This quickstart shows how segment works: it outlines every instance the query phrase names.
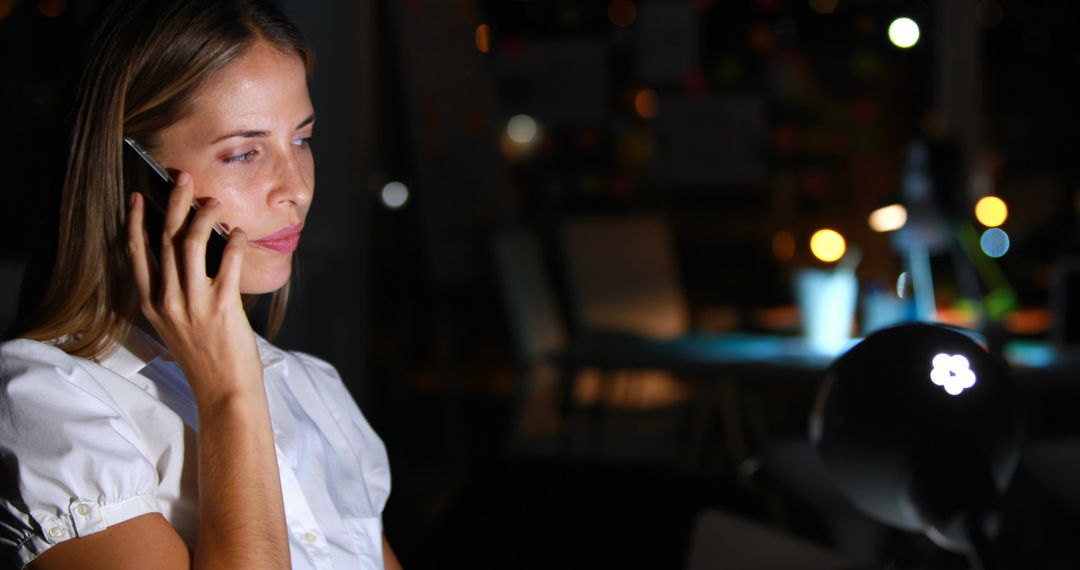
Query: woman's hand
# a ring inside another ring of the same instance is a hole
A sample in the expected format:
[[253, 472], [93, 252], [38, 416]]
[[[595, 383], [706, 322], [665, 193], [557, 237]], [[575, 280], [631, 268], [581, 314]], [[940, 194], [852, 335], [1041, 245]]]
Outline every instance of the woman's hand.
[[188, 219], [195, 188], [192, 179], [187, 173], [180, 173], [170, 195], [163, 225], [162, 245], [156, 270], [144, 227], [145, 201], [141, 195], [132, 193], [128, 215], [128, 246], [142, 313], [168, 347], [187, 377], [200, 408], [236, 396], [263, 392], [262, 367], [253, 332], [244, 310], [239, 288], [241, 268], [248, 239], [240, 228], [231, 230], [217, 277], [211, 279], [206, 276], [206, 247], [214, 224], [220, 222], [218, 202], [211, 198]]
[[135, 193], [129, 206], [128, 243], [142, 313], [171, 351], [187, 377], [199, 409], [198, 464], [200, 526], [193, 559], [195, 569], [241, 568], [288, 569], [290, 556], [275, 447], [263, 380], [263, 370], [254, 335], [242, 305], [239, 283], [247, 238], [241, 229], [232, 229], [216, 279], [207, 278], [205, 264], [206, 244], [220, 212], [216, 200], [209, 200], [187, 221], [194, 191], [191, 175], [181, 172], [171, 193], [164, 221], [160, 262], [155, 270], [144, 227], [144, 199]]

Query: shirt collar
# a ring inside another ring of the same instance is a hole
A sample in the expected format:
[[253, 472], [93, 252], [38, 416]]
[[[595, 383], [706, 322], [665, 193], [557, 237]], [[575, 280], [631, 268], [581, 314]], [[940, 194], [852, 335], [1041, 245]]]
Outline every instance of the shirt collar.
[[129, 380], [150, 362], [160, 357], [168, 355], [168, 350], [165, 346], [137, 327], [132, 326], [123, 342], [117, 343], [114, 351], [106, 357], [99, 361], [100, 365]]
[[[125, 378], [130, 379], [145, 368], [148, 364], [156, 359], [171, 357], [168, 348], [136, 326], [132, 326], [124, 342], [116, 344], [115, 351], [99, 361], [100, 365]], [[284, 352], [274, 346], [260, 336], [256, 335], [257, 346], [265, 370], [284, 361]]]

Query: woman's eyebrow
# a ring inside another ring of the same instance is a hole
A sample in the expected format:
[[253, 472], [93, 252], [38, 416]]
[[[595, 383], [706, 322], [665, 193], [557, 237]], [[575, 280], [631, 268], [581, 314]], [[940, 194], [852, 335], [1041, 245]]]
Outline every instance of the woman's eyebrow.
[[[270, 132], [265, 130], [238, 130], [226, 134], [212, 141], [211, 144], [216, 144], [227, 139], [236, 137], [243, 138], [262, 138], [270, 136]], [[315, 122], [315, 115], [311, 114], [297, 125], [295, 131]]]

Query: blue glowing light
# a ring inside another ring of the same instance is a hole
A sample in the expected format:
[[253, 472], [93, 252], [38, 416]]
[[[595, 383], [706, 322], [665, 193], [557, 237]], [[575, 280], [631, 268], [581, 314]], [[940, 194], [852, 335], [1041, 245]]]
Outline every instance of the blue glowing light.
[[980, 245], [983, 252], [990, 257], [997, 258], [1001, 257], [1007, 253], [1010, 247], [1010, 240], [1008, 234], [1000, 228], [990, 228], [983, 233], [980, 239]]

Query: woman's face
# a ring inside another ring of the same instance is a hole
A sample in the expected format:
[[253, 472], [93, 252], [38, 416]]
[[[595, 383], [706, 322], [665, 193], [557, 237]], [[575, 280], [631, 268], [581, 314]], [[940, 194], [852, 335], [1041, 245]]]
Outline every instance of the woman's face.
[[220, 202], [221, 224], [225, 229], [242, 228], [250, 240], [241, 270], [240, 290], [244, 293], [265, 293], [279, 289], [289, 280], [291, 262], [314, 191], [314, 161], [309, 144], [314, 124], [313, 107], [308, 93], [305, 66], [300, 58], [259, 42], [244, 55], [218, 71], [198, 93], [187, 116], [161, 132], [155, 156], [167, 169], [190, 173], [196, 199], [215, 198]]

